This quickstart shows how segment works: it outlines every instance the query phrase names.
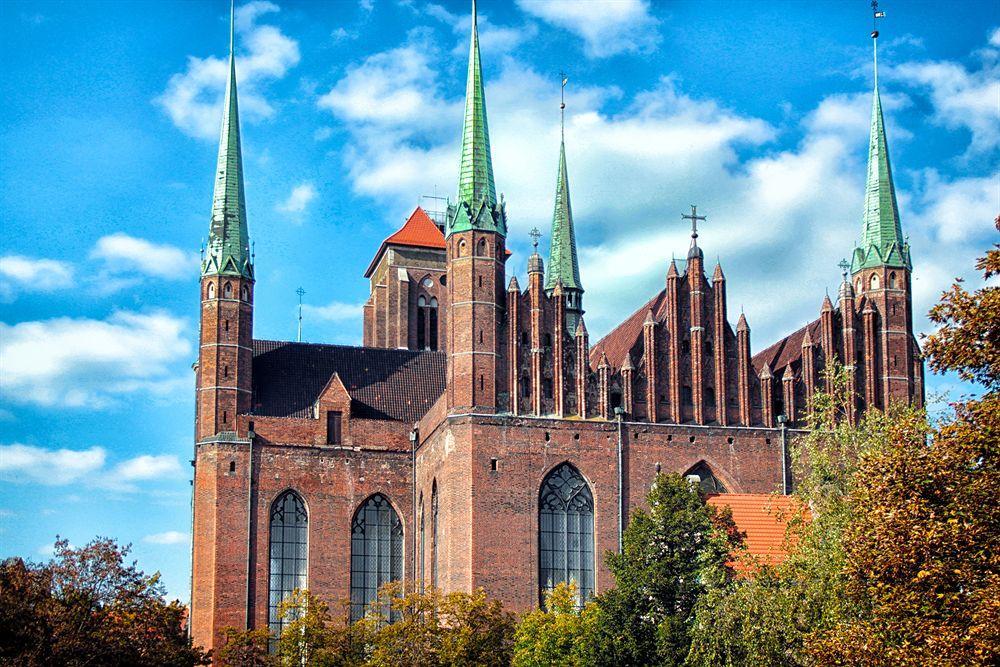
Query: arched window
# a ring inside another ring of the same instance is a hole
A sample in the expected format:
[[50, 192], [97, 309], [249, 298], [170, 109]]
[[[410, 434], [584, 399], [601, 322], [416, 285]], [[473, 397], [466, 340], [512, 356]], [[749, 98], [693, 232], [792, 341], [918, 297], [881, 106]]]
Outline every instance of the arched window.
[[895, 272], [891, 272], [889, 276], [889, 287], [892, 288], [896, 288], [897, 286], [897, 281]]
[[207, 299], [214, 299], [216, 290], [214, 283], [209, 283], [207, 289]]
[[247, 301], [249, 300], [249, 290], [248, 286], [244, 285], [241, 289], [242, 300]]
[[877, 274], [873, 274], [871, 277], [870, 284], [871, 289], [878, 289], [880, 284], [879, 278]]
[[232, 298], [233, 292], [231, 282], [226, 282], [224, 288], [224, 298]]
[[419, 501], [419, 566], [419, 579], [421, 592], [425, 589], [425, 527], [424, 508], [423, 493], [421, 490]]
[[477, 256], [488, 256], [487, 245], [485, 238], [481, 238], [478, 243], [477, 252]]
[[428, 300], [425, 295], [418, 296], [416, 326], [417, 350], [438, 350], [438, 301], [434, 296]]
[[576, 586], [579, 605], [592, 597], [594, 590], [594, 510], [593, 497], [587, 482], [571, 464], [563, 463], [548, 475], [541, 486], [539, 501], [539, 586], [540, 600], [544, 603], [545, 594], [559, 583], [573, 581]]
[[685, 477], [694, 483], [698, 483], [703, 493], [712, 494], [727, 493], [727, 489], [717, 478], [709, 466], [704, 461], [700, 461], [685, 474]]
[[377, 598], [379, 588], [384, 584], [402, 579], [403, 553], [403, 530], [399, 517], [385, 496], [376, 493], [365, 501], [355, 514], [352, 524], [351, 559], [351, 616], [354, 621], [363, 617], [371, 602]]
[[439, 508], [438, 493], [435, 479], [432, 483], [431, 510], [431, 585], [436, 588], [438, 587], [438, 555], [439, 525]]
[[305, 505], [301, 498], [296, 492], [290, 490], [285, 492], [275, 500], [271, 508], [269, 540], [269, 627], [273, 641], [279, 637], [284, 626], [289, 619], [280, 619], [278, 613], [279, 606], [284, 599], [288, 598], [295, 589], [307, 588], [308, 543], [308, 517]]

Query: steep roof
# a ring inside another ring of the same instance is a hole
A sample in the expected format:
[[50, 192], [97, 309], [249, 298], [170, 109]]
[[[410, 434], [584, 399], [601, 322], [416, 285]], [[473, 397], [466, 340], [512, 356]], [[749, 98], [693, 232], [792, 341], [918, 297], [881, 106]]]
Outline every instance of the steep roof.
[[816, 319], [798, 330], [781, 339], [775, 343], [754, 355], [752, 359], [752, 364], [759, 372], [766, 362], [775, 376], [780, 376], [781, 369], [800, 359], [803, 341], [807, 332], [813, 341], [821, 340], [821, 319]]
[[418, 206], [407, 220], [399, 229], [384, 240], [365, 272], [365, 277], [369, 277], [373, 272], [386, 248], [390, 245], [410, 246], [444, 250], [446, 247], [445, 236], [422, 208]]
[[445, 390], [445, 353], [262, 340], [253, 340], [253, 414], [280, 417], [310, 417], [313, 404], [336, 372], [352, 399], [352, 415], [361, 418], [398, 421], [409, 424], [417, 422]]
[[642, 305], [624, 321], [595, 344], [590, 351], [590, 368], [597, 368], [600, 362], [602, 354], [606, 354], [612, 368], [620, 368], [624, 362], [626, 356], [642, 334], [643, 326], [647, 313], [651, 310], [657, 322], [662, 319], [666, 301], [666, 290], [663, 289], [649, 301]]
[[560, 153], [557, 179], [555, 203], [550, 236], [550, 250], [545, 288], [552, 289], [559, 283], [565, 288], [582, 290], [577, 253], [575, 234], [570, 197], [569, 182], [565, 150], [565, 140], [560, 143]]
[[732, 494], [728, 493], [709, 496], [707, 503], [717, 507], [729, 507], [732, 511], [732, 515], [738, 529], [745, 534], [745, 546], [748, 553], [759, 558], [769, 564], [776, 564], [786, 558], [785, 539], [786, 525], [795, 506], [795, 499], [791, 496], [768, 494]]
[[202, 275], [228, 275], [253, 279], [253, 268], [250, 254], [240, 135], [234, 42], [234, 17], [231, 15], [229, 66], [218, 152], [209, 237], [202, 268]]

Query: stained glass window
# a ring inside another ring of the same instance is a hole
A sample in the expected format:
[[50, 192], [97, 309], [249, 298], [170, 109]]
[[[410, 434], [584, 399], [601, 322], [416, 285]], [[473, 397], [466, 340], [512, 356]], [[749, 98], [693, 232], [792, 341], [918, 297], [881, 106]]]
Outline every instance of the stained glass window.
[[269, 550], [269, 627], [273, 640], [278, 637], [288, 619], [283, 620], [279, 618], [278, 607], [296, 588], [303, 589], [307, 587], [308, 545], [308, 517], [306, 508], [300, 496], [293, 491], [287, 491], [276, 499], [272, 506], [270, 517]]
[[371, 602], [377, 598], [378, 591], [384, 584], [402, 579], [403, 561], [403, 531], [400, 519], [386, 497], [381, 494], [375, 494], [366, 500], [358, 510], [352, 523], [351, 562], [351, 615], [354, 620], [363, 617]]
[[561, 582], [573, 582], [576, 586], [578, 603], [581, 604], [594, 595], [594, 512], [593, 497], [588, 484], [572, 465], [564, 463], [551, 472], [542, 484], [539, 503], [539, 552], [540, 600], [544, 603], [545, 594]]

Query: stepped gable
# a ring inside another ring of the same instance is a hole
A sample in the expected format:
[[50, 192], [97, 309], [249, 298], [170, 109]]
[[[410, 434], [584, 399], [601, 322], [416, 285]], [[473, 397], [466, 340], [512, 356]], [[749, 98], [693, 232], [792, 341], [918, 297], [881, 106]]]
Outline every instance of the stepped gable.
[[784, 368], [791, 364], [801, 362], [802, 342], [807, 331], [814, 342], [821, 340], [821, 322], [818, 318], [753, 356], [751, 362], [759, 374], [765, 363], [769, 365], [774, 376], [780, 378]]
[[420, 419], [444, 391], [446, 358], [445, 353], [262, 340], [253, 340], [253, 414], [264, 416], [310, 418], [314, 404], [335, 372], [352, 398], [351, 417], [412, 423]]
[[746, 551], [753, 556], [757, 556], [765, 564], [773, 565], [782, 562], [787, 556], [785, 541], [786, 526], [795, 507], [795, 497], [775, 494], [745, 494], [728, 493], [708, 496], [707, 504], [720, 508], [729, 507], [738, 530], [744, 534]]
[[641, 337], [644, 323], [647, 312], [651, 310], [657, 321], [661, 321], [664, 315], [666, 290], [664, 289], [650, 300], [641, 306], [631, 315], [594, 345], [590, 351], [590, 367], [595, 370], [600, 362], [602, 354], [606, 354], [612, 368], [620, 369], [628, 353]]

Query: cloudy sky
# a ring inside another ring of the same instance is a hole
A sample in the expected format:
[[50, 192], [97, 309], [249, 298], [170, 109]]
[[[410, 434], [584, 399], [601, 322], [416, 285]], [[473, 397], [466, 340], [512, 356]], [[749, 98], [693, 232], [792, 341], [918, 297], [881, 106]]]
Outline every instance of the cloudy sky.
[[[187, 598], [190, 476], [199, 245], [207, 232], [226, 58], [227, 2], [53, 3], [7, 1], [0, 12], [0, 143], [0, 216], [3, 226], [0, 254], [0, 554], [45, 558], [57, 533], [80, 545], [98, 533], [133, 543], [142, 567], [162, 570], [170, 594]], [[559, 132], [559, 71], [568, 71], [566, 138], [588, 324], [594, 341], [660, 288], [671, 255], [685, 253], [688, 233], [678, 216], [693, 202], [708, 216], [700, 240], [708, 259], [720, 258], [728, 279], [732, 321], [745, 309], [757, 350], [816, 316], [860, 230], [872, 82], [868, 2], [790, 2], [481, 0], [480, 24], [496, 182], [509, 204], [511, 269], [522, 276], [532, 226], [547, 230], [553, 204]], [[362, 273], [379, 243], [427, 196], [455, 193], [470, 16], [468, 3], [397, 0], [275, 3], [259, 0], [237, 6], [237, 50], [250, 229], [257, 255], [256, 337], [290, 340], [295, 334], [295, 289], [306, 289], [305, 339], [357, 345], [361, 335], [360, 306], [367, 294]], [[1000, 210], [1000, 10], [995, 2], [939, 3], [883, 2], [880, 79], [904, 230], [912, 246], [917, 329], [929, 330], [924, 314], [954, 275], [972, 276], [972, 259], [998, 236], [990, 223]], [[970, 389], [950, 377], [930, 379], [931, 390], [956, 395]]]

